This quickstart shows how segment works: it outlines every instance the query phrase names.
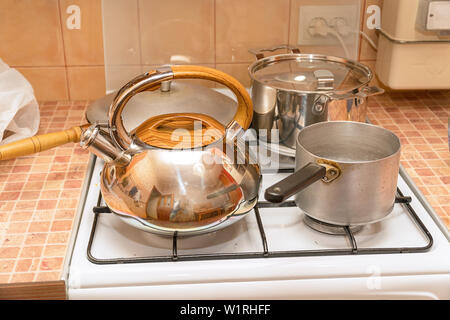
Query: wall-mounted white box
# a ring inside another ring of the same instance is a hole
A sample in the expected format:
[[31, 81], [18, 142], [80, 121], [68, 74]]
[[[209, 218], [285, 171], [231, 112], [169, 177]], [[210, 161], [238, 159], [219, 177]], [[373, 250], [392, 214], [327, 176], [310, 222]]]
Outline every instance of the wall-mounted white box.
[[427, 22], [426, 26], [428, 30], [450, 30], [450, 1], [432, 1], [429, 5], [427, 18]]
[[378, 42], [378, 50], [375, 70], [380, 81], [385, 85], [396, 90], [446, 89], [450, 89], [450, 36], [440, 36], [437, 32], [425, 31], [417, 27], [416, 18], [423, 4], [422, 0], [390, 0], [383, 3], [381, 26], [381, 32]]

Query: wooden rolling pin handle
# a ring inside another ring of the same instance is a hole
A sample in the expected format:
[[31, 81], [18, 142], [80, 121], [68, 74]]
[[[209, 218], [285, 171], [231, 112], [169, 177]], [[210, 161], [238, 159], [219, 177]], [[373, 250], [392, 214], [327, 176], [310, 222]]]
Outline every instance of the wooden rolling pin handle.
[[83, 125], [81, 126], [76, 126], [64, 131], [38, 135], [0, 146], [0, 160], [5, 160], [28, 155], [47, 150], [71, 142], [79, 142], [82, 132], [90, 125]]

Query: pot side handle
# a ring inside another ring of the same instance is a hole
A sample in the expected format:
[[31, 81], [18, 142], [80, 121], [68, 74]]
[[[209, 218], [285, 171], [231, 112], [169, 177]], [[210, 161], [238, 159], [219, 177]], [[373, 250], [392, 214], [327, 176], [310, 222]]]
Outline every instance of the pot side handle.
[[326, 173], [326, 169], [324, 166], [313, 163], [308, 163], [298, 171], [272, 186], [265, 190], [264, 196], [267, 201], [275, 203], [280, 203], [282, 202], [294, 194], [299, 192], [307, 187], [313, 183], [325, 177]]
[[385, 92], [384, 89], [380, 88], [376, 86], [367, 86], [362, 88], [362, 89], [355, 93], [346, 93], [342, 94], [334, 93], [326, 93], [325, 95], [329, 98], [335, 100], [343, 99], [362, 98], [366, 98], [370, 96], [373, 96], [382, 94]]
[[294, 54], [299, 54], [300, 52], [300, 50], [296, 47], [295, 47], [285, 44], [281, 45], [268, 48], [251, 49], [247, 51], [252, 54], [255, 55], [256, 59], [259, 60], [264, 58], [264, 52], [273, 52], [277, 50], [284, 49], [288, 50], [289, 51]]

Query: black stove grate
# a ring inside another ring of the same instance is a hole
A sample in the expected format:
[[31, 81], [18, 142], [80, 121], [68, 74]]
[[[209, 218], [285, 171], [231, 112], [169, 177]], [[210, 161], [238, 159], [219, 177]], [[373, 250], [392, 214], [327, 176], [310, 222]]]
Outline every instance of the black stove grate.
[[288, 201], [277, 205], [263, 201], [258, 203], [253, 210], [255, 215], [259, 230], [262, 243], [263, 250], [256, 252], [234, 253], [198, 254], [188, 254], [179, 255], [177, 249], [178, 239], [176, 231], [173, 236], [172, 255], [106, 259], [94, 257], [92, 253], [92, 247], [95, 237], [95, 233], [99, 216], [102, 214], [111, 214], [110, 208], [101, 205], [101, 197], [99, 195], [98, 206], [93, 208], [94, 218], [87, 249], [87, 256], [89, 261], [95, 264], [145, 263], [158, 262], [210, 260], [233, 259], [246, 259], [280, 257], [328, 256], [337, 255], [387, 254], [413, 253], [426, 252], [433, 246], [433, 239], [430, 233], [414, 211], [410, 204], [411, 198], [403, 195], [398, 188], [397, 193], [396, 203], [402, 203], [407, 209], [408, 213], [420, 229], [427, 239], [427, 245], [420, 247], [371, 248], [358, 248], [356, 240], [353, 233], [349, 227], [344, 227], [346, 236], [351, 244], [351, 248], [337, 249], [305, 250], [273, 251], [269, 251], [263, 223], [260, 215], [259, 208], [276, 207], [291, 207], [296, 205], [293, 201]]

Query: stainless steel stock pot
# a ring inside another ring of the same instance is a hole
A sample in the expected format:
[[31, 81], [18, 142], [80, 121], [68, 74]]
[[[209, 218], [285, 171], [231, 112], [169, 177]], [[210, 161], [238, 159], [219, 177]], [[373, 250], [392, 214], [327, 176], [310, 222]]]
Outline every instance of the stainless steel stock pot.
[[[341, 120], [365, 122], [367, 110], [367, 97], [385, 92], [380, 88], [368, 85], [373, 76], [371, 70], [366, 66], [357, 62], [338, 57], [315, 54], [301, 54], [298, 49], [287, 46], [281, 46], [273, 48], [250, 51], [256, 55], [257, 60], [249, 66], [248, 70], [252, 81], [252, 97], [254, 108], [252, 127], [259, 132], [260, 139], [295, 149], [296, 138], [300, 130], [309, 125], [325, 121]], [[264, 51], [271, 51], [287, 48], [291, 53], [275, 55], [264, 57]], [[278, 134], [274, 142], [270, 135], [272, 129], [278, 129]]]

